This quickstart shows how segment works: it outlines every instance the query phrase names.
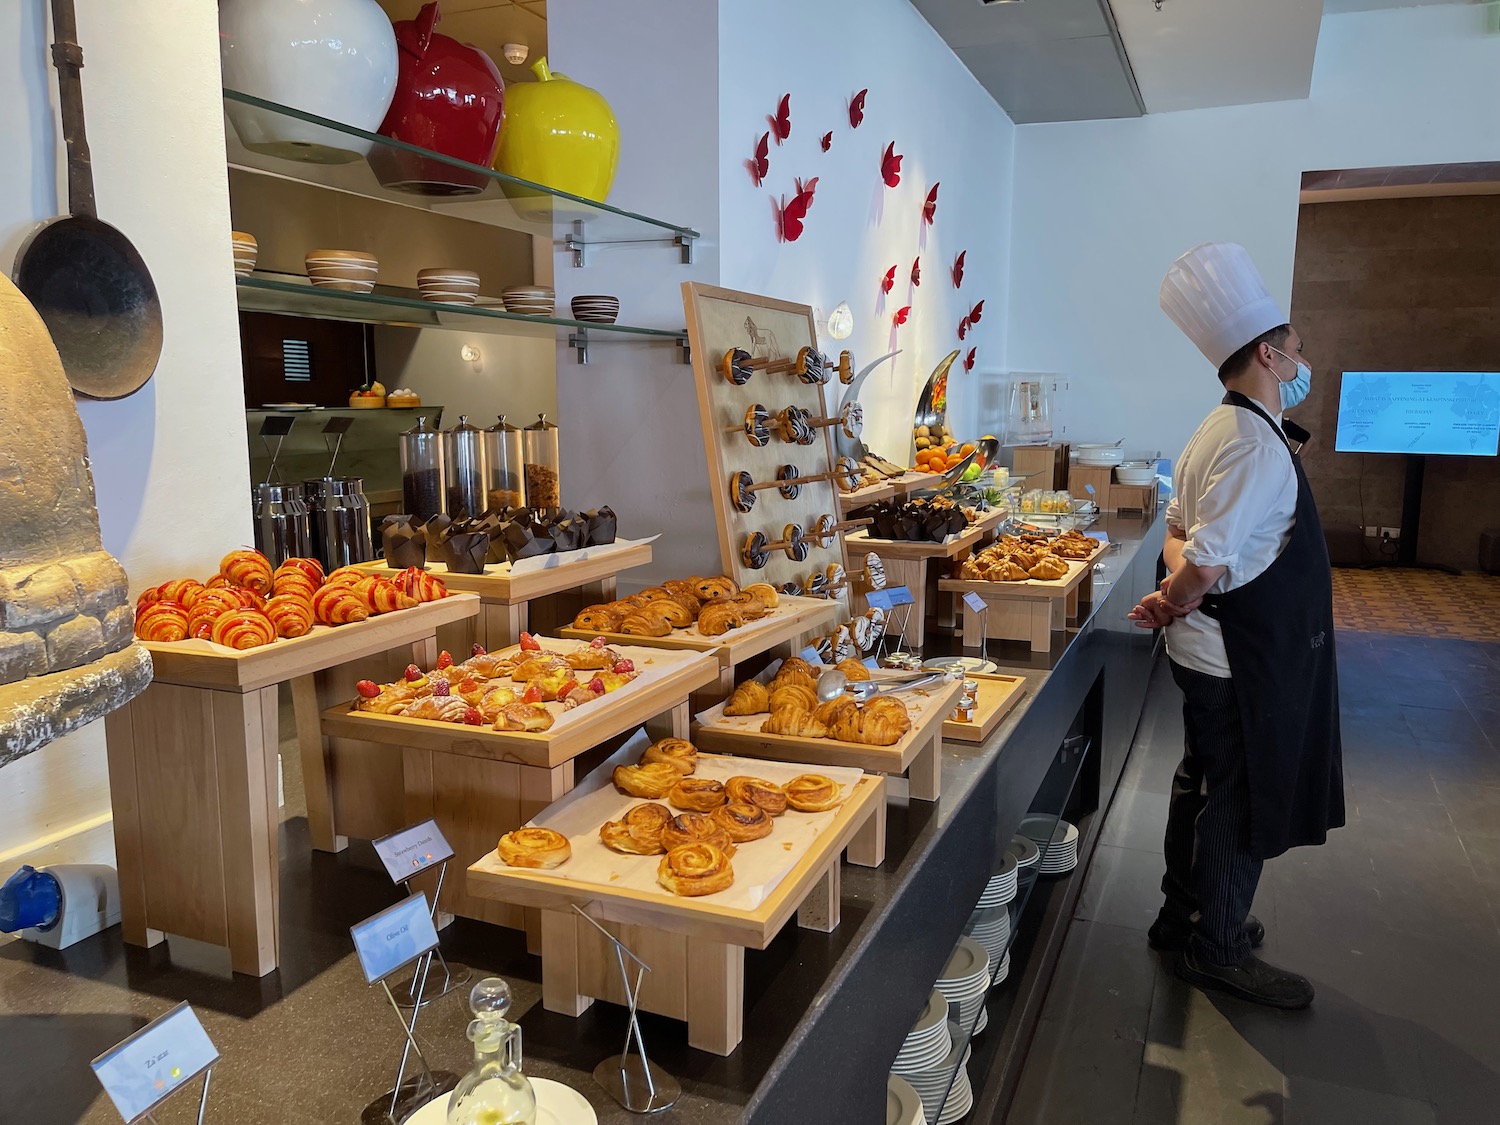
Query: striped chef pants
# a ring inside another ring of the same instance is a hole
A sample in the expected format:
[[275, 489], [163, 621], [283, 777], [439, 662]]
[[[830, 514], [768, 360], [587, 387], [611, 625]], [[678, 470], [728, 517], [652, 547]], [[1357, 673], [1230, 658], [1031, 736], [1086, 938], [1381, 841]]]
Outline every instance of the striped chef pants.
[[1174, 779], [1164, 843], [1165, 863], [1163, 920], [1176, 927], [1192, 922], [1192, 948], [1198, 958], [1222, 965], [1239, 963], [1251, 950], [1244, 928], [1264, 864], [1253, 857], [1250, 842], [1250, 798], [1244, 736], [1233, 680], [1199, 673], [1172, 662], [1173, 678], [1184, 694], [1185, 752]]

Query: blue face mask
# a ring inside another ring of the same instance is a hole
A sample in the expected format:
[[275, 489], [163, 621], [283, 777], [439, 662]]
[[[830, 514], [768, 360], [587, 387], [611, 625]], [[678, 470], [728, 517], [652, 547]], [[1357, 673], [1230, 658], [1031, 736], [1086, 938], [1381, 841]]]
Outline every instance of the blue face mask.
[[1283, 411], [1293, 408], [1305, 400], [1310, 392], [1310, 384], [1312, 372], [1311, 367], [1301, 360], [1288, 355], [1275, 347], [1271, 349], [1296, 364], [1297, 374], [1291, 382], [1279, 382], [1279, 388], [1281, 407]]

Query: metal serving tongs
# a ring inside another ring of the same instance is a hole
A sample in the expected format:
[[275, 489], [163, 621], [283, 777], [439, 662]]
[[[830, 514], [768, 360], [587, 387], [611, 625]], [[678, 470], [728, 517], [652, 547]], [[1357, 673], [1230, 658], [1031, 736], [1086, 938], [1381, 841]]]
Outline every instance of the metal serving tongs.
[[847, 694], [862, 702], [876, 695], [912, 690], [949, 678], [946, 673], [915, 673], [900, 677], [885, 677], [880, 680], [850, 681], [845, 673], [836, 667], [822, 673], [817, 682], [816, 693], [820, 702], [831, 702]]
[[[295, 420], [292, 415], [274, 414], [263, 419], [259, 435], [270, 458], [270, 462], [264, 484], [271, 484], [274, 478], [280, 483], [276, 475], [276, 467], [285, 437], [291, 431]], [[273, 448], [269, 439], [273, 437], [277, 439]]]
[[327, 422], [322, 431], [325, 443], [325, 449], [329, 447], [328, 435], [334, 435], [334, 440], [331, 447], [331, 458], [326, 477], [333, 478], [333, 469], [340, 451], [343, 438], [354, 423], [354, 419], [349, 417], [337, 416], [332, 418]]

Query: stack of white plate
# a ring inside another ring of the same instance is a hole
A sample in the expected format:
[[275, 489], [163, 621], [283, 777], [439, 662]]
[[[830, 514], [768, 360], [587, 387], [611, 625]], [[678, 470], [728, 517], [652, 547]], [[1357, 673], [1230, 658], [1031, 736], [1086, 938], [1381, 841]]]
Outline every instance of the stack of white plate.
[[361, 251], [333, 249], [314, 249], [305, 256], [305, 264], [310, 281], [316, 286], [357, 293], [368, 293], [372, 291], [379, 273], [379, 263], [374, 255]]
[[983, 947], [988, 954], [991, 965], [997, 964], [1005, 954], [1009, 944], [1011, 933], [1011, 922], [1008, 906], [1001, 906], [977, 910], [972, 914], [964, 931]]
[[1124, 457], [1123, 447], [1118, 443], [1102, 444], [1098, 443], [1090, 444], [1085, 443], [1072, 447], [1077, 453], [1077, 459], [1080, 465], [1096, 467], [1114, 466], [1120, 464]]
[[618, 297], [606, 295], [580, 295], [572, 298], [570, 304], [574, 319], [585, 322], [613, 324], [618, 317], [620, 304]]
[[1018, 867], [1022, 869], [1035, 867], [1040, 859], [1040, 852], [1035, 841], [1022, 834], [1016, 834], [1007, 849], [1008, 854], [1012, 855], [1016, 860]]
[[976, 904], [976, 908], [981, 910], [1005, 905], [1014, 899], [1017, 889], [1018, 860], [1016, 855], [1008, 850], [1002, 857], [999, 869], [993, 874]]
[[253, 271], [258, 255], [258, 244], [253, 235], [245, 232], [232, 231], [232, 242], [234, 272], [239, 276], [246, 276]]
[[552, 316], [555, 308], [555, 292], [552, 287], [542, 286], [513, 286], [503, 289], [501, 295], [506, 311], [513, 313], [548, 317]]
[[898, 1075], [893, 1074], [888, 1077], [886, 1125], [928, 1125], [922, 1101], [910, 1084]]
[[892, 1069], [893, 1074], [905, 1075], [930, 1069], [951, 1051], [952, 1045], [948, 1028], [949, 1004], [945, 995], [935, 988], [931, 993], [927, 1003], [899, 1051]]
[[969, 1047], [955, 1043], [946, 1056], [931, 1068], [926, 1071], [902, 1075], [921, 1099], [927, 1121], [944, 1125], [956, 1121], [965, 1115], [973, 1106], [973, 1094], [966, 1068], [970, 1057]]
[[992, 983], [992, 987], [996, 987], [1002, 983], [1007, 979], [1010, 968], [1010, 959], [1007, 951], [999, 960], [998, 967], [993, 976]]
[[1072, 871], [1077, 865], [1078, 858], [1077, 851], [1079, 835], [1077, 827], [1067, 821], [1059, 821], [1050, 840], [1045, 846], [1038, 867], [1039, 873], [1047, 875], [1061, 875]]
[[962, 937], [936, 983], [937, 989], [944, 994], [955, 1011], [960, 1028], [967, 1028], [974, 1025], [989, 987], [989, 955], [984, 946], [970, 937]]
[[477, 272], [453, 268], [436, 267], [421, 270], [416, 274], [420, 296], [429, 302], [469, 306], [476, 302], [480, 287], [480, 278]]

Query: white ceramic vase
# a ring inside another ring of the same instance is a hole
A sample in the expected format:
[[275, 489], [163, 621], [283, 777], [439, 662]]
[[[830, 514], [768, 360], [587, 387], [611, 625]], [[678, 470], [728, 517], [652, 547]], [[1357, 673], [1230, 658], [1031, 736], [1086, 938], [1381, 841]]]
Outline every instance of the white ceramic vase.
[[[398, 74], [397, 46], [391, 22], [375, 0], [220, 0], [222, 81], [226, 87], [375, 133], [392, 102]], [[289, 159], [314, 163], [343, 163], [359, 159], [371, 149], [371, 142], [229, 100], [225, 109], [241, 142], [247, 149]]]

